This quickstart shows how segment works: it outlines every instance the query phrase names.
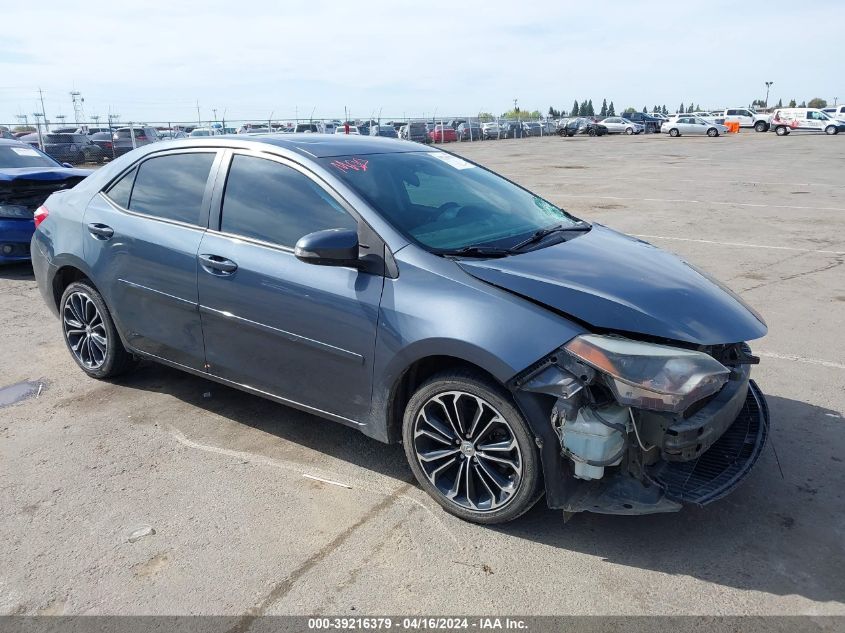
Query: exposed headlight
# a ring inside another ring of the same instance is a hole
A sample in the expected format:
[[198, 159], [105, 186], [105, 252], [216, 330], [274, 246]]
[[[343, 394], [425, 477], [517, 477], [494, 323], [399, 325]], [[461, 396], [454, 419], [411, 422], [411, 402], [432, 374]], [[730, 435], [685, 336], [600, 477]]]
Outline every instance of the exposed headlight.
[[26, 207], [21, 205], [5, 204], [0, 204], [0, 218], [8, 218], [31, 219], [33, 218], [33, 212]]
[[683, 411], [691, 404], [719, 391], [728, 380], [730, 371], [720, 363], [706, 353], [606, 336], [588, 334], [576, 337], [564, 346], [569, 353], [605, 375], [606, 382], [621, 405], [651, 410], [677, 412]]

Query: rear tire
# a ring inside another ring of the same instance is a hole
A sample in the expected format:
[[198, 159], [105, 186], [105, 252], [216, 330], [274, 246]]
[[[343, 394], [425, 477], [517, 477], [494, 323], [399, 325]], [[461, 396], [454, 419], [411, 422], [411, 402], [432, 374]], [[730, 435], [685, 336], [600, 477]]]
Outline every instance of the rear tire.
[[482, 524], [503, 523], [517, 518], [531, 508], [542, 494], [540, 458], [530, 428], [506, 391], [491, 380], [470, 371], [454, 370], [437, 374], [424, 383], [413, 395], [406, 406], [403, 421], [403, 445], [410, 466], [421, 487], [448, 512], [462, 519]]
[[754, 127], [755, 131], [760, 132], [765, 132], [768, 130], [768, 126], [765, 121], [759, 121], [755, 123]]
[[75, 362], [90, 377], [101, 379], [114, 377], [134, 367], [136, 361], [124, 347], [115, 327], [109, 311], [101, 295], [88, 282], [73, 282], [64, 290], [60, 301], [59, 310], [62, 321], [63, 338]]
[[785, 136], [789, 134], [789, 129], [785, 126], [777, 126], [775, 129], [775, 133], [779, 136]]
[[676, 137], [680, 136], [680, 133], [678, 129], [674, 128], [672, 128], [671, 130], [670, 128], [669, 135], [672, 137]]

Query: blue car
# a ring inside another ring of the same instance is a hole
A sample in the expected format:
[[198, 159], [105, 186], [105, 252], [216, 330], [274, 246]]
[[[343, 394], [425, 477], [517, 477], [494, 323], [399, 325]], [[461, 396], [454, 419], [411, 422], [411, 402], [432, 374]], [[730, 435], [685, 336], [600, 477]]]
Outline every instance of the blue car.
[[61, 164], [28, 144], [14, 140], [0, 139], [0, 264], [28, 260], [30, 242], [34, 229], [33, 214], [52, 192], [71, 188], [90, 174], [90, 170], [75, 169]]
[[757, 361], [746, 342], [767, 333], [762, 318], [728, 289], [684, 261], [645, 242], [579, 219], [503, 177], [456, 155], [406, 141], [348, 135], [294, 134], [194, 139], [140, 147], [99, 170], [71, 191], [53, 194], [42, 208], [31, 247], [34, 271], [42, 297], [58, 317], [69, 354], [86, 375], [103, 380], [131, 369], [140, 358], [154, 361], [348, 425], [380, 441], [401, 443], [418, 484], [449, 512], [466, 520], [489, 524], [516, 519], [544, 495], [549, 508], [622, 514], [678, 511], [685, 503], [703, 505], [727, 495], [751, 470], [765, 445], [768, 427], [767, 403], [749, 373]]

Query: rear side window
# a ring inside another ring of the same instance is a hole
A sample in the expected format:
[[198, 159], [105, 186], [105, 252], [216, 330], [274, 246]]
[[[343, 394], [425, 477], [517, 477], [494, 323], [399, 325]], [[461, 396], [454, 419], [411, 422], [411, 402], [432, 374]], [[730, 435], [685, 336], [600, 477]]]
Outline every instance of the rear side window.
[[129, 207], [129, 201], [132, 188], [137, 171], [137, 167], [129, 171], [109, 188], [105, 193], [115, 204], [125, 209]]
[[241, 155], [235, 155], [227, 179], [222, 208], [221, 231], [253, 238], [292, 248], [300, 238], [315, 231], [334, 228], [357, 229], [357, 222], [321, 186], [295, 169], [271, 160]]
[[205, 190], [211, 166], [215, 158], [215, 153], [211, 152], [166, 155], [147, 160], [139, 166], [128, 208], [133, 211], [164, 219], [194, 224], [198, 224]]

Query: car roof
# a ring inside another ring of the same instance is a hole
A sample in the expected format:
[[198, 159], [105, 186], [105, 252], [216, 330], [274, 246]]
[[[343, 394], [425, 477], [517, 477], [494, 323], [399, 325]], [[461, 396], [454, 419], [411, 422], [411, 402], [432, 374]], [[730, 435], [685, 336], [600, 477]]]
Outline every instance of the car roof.
[[[252, 135], [222, 135], [165, 141], [170, 148], [211, 146], [222, 147], [242, 147], [246, 145], [263, 144], [278, 147], [311, 158], [320, 158], [355, 154], [359, 155], [435, 151], [424, 147], [417, 143], [373, 136], [311, 133], [304, 134], [294, 133], [277, 134], [272, 132]], [[162, 142], [143, 146], [149, 153], [164, 148]]]

